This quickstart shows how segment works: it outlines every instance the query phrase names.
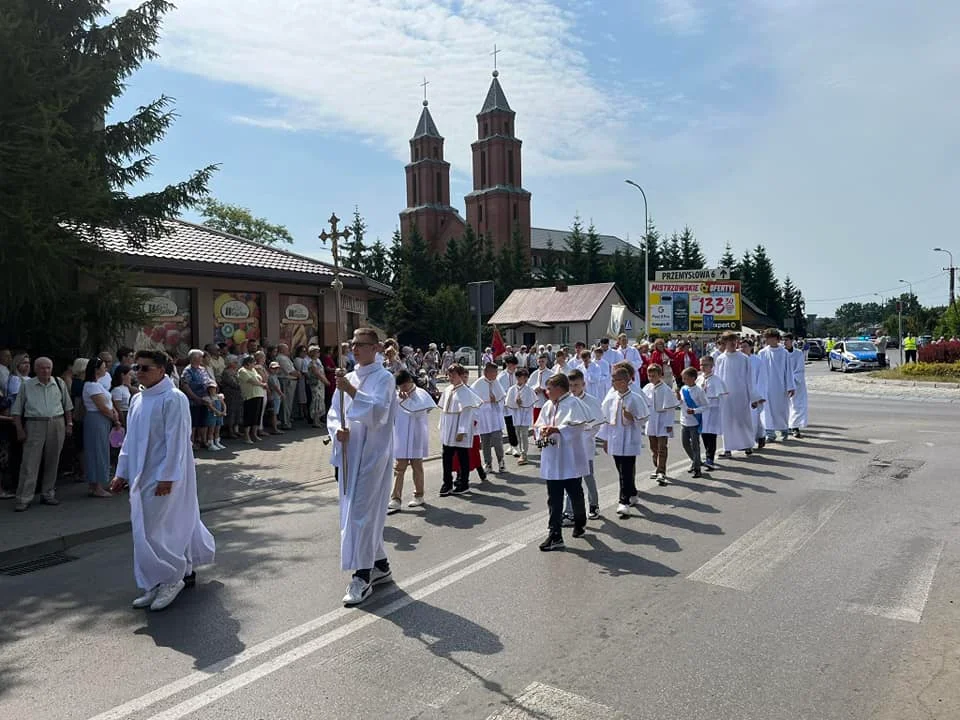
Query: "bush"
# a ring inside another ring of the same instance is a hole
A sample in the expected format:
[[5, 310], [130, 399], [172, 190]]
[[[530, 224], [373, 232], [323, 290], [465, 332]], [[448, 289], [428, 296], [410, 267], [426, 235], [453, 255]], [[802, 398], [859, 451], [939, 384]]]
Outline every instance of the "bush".
[[921, 362], [904, 365], [896, 368], [900, 375], [904, 377], [936, 377], [960, 381], [960, 363], [937, 363]]
[[942, 343], [929, 343], [918, 350], [918, 360], [922, 363], [956, 363], [960, 362], [960, 342], [946, 342]]

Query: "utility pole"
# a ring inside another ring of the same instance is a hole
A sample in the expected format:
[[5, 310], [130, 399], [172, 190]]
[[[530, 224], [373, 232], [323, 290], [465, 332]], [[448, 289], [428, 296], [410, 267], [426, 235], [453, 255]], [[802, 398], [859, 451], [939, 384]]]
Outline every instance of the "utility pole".
[[949, 283], [949, 303], [952, 308], [955, 303], [955, 274], [956, 268], [953, 261], [952, 252], [942, 248], [938, 247], [933, 249], [933, 251], [947, 253], [949, 258]]
[[648, 207], [647, 200], [645, 192], [639, 184], [629, 179], [624, 181], [639, 190], [643, 198], [644, 204], [644, 287], [643, 291], [644, 295], [644, 339], [649, 341], [650, 335], [649, 302], [649, 234]]

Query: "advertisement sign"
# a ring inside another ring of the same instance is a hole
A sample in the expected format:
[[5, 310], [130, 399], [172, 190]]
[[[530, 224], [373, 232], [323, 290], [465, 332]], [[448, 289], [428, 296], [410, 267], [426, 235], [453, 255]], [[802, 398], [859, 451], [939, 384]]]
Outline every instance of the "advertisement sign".
[[[739, 332], [741, 328], [741, 281], [725, 280], [676, 281], [659, 281], [649, 282], [650, 334], [665, 334], [695, 332], [721, 332], [729, 330]], [[702, 273], [711, 271], [668, 271], [673, 273], [684, 272]]]
[[214, 291], [214, 343], [225, 343], [231, 350], [237, 345], [245, 340], [260, 340], [261, 301], [258, 293]]
[[711, 269], [677, 270], [663, 270], [655, 272], [655, 281], [669, 281], [673, 282], [682, 281], [696, 281], [729, 280], [731, 271], [727, 268], [715, 268]]
[[279, 335], [280, 341], [287, 344], [293, 353], [301, 345], [317, 344], [319, 311], [318, 299], [314, 296], [280, 295], [281, 313], [280, 331]]
[[144, 287], [139, 289], [147, 296], [143, 303], [143, 312], [151, 318], [150, 323], [138, 329], [134, 338], [128, 338], [128, 344], [136, 350], [164, 351], [176, 358], [184, 358], [191, 347], [191, 317], [192, 301], [190, 289]]

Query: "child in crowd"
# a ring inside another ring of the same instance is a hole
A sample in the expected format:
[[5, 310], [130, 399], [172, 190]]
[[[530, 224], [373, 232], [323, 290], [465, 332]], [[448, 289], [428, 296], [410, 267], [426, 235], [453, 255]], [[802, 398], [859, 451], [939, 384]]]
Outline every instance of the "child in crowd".
[[630, 363], [621, 362], [614, 365], [612, 372], [612, 387], [604, 399], [601, 408], [605, 423], [600, 429], [598, 436], [601, 441], [604, 452], [613, 457], [619, 480], [619, 495], [617, 514], [621, 517], [628, 517], [631, 506], [640, 506], [635, 476], [637, 456], [642, 452], [642, 438], [644, 431], [644, 424], [650, 414], [645, 395], [633, 390], [632, 383], [635, 376], [635, 370]]
[[502, 437], [504, 421], [503, 404], [506, 392], [498, 379], [499, 368], [494, 362], [487, 362], [482, 375], [470, 387], [483, 403], [476, 415], [477, 429], [480, 439], [485, 474], [493, 471], [491, 449], [496, 452], [499, 473], [506, 472]]
[[681, 380], [682, 384], [678, 392], [681, 399], [681, 407], [682, 445], [691, 461], [690, 471], [695, 479], [702, 477], [701, 470], [700, 434], [703, 411], [708, 408], [709, 402], [704, 392], [696, 383], [698, 374], [697, 369], [691, 366], [684, 369], [681, 373]]
[[400, 370], [395, 377], [399, 402], [394, 429], [395, 483], [388, 506], [388, 512], [400, 511], [402, 504], [402, 495], [405, 471], [408, 466], [412, 467], [414, 494], [412, 500], [408, 503], [408, 507], [418, 507], [424, 505], [424, 474], [423, 461], [429, 454], [429, 438], [428, 415], [431, 410], [435, 410], [437, 406], [428, 392], [417, 386], [412, 375], [406, 370]]
[[514, 429], [517, 437], [519, 453], [518, 465], [526, 465], [528, 461], [528, 435], [529, 429], [533, 424], [533, 408], [536, 398], [535, 393], [528, 383], [529, 372], [526, 368], [520, 367], [515, 372], [516, 384], [510, 387], [506, 395], [505, 404], [511, 415]]
[[701, 374], [697, 381], [708, 401], [708, 406], [701, 414], [700, 434], [703, 442], [705, 454], [704, 467], [709, 470], [715, 469], [715, 463], [718, 435], [722, 434], [722, 419], [721, 398], [727, 394], [726, 386], [720, 378], [714, 374], [715, 360], [711, 355], [705, 355], [701, 360]]
[[540, 412], [547, 399], [546, 386], [548, 379], [554, 374], [554, 370], [548, 366], [551, 357], [546, 352], [542, 352], [537, 358], [537, 369], [530, 375], [530, 383], [535, 394], [536, 399], [533, 411], [534, 424], [538, 418]]
[[[466, 492], [469, 487], [470, 449], [473, 443], [475, 413], [484, 402], [465, 384], [468, 374], [464, 366], [454, 363], [448, 367], [448, 376], [450, 383], [444, 390], [440, 403], [441, 412], [439, 428], [442, 447], [442, 482], [440, 490], [440, 497]], [[455, 455], [458, 463], [457, 480], [455, 485], [453, 479], [453, 468]]]
[[219, 392], [219, 388], [215, 385], [208, 385], [208, 395], [203, 400], [207, 407], [206, 430], [206, 448], [213, 450], [223, 450], [227, 448], [221, 443], [221, 431], [226, 413], [225, 397]]
[[679, 404], [672, 388], [664, 382], [662, 366], [652, 363], [647, 369], [649, 382], [643, 389], [650, 412], [646, 426], [646, 430], [654, 468], [650, 475], [651, 479], [656, 479], [659, 485], [664, 486], [668, 484], [666, 474], [668, 451], [668, 441], [673, 435], [673, 426], [675, 411]]
[[267, 378], [267, 400], [266, 411], [270, 416], [269, 420], [270, 426], [269, 432], [274, 435], [283, 434], [283, 430], [279, 429], [278, 424], [283, 398], [283, 392], [280, 377], [281, 368], [278, 362], [271, 362], [269, 366], [269, 370]]
[[[504, 371], [500, 372], [497, 378], [503, 389], [505, 395], [516, 383], [516, 372], [519, 364], [517, 356], [511, 355], [507, 355], [504, 359]], [[510, 446], [510, 453], [515, 457], [520, 457], [520, 450], [518, 446], [518, 437], [514, 426], [512, 412], [505, 402], [503, 404], [503, 418]]]
[[[588, 519], [599, 519], [599, 501], [597, 485], [594, 473], [594, 458], [596, 454], [596, 437], [600, 428], [604, 421], [600, 400], [586, 393], [586, 384], [584, 374], [581, 369], [576, 369], [567, 373], [571, 395], [583, 402], [588, 411], [590, 423], [583, 433], [584, 450], [588, 465], [587, 471], [582, 478], [587, 490]], [[564, 510], [563, 525], [571, 527], [575, 524], [572, 497], [567, 492]], [[589, 352], [585, 350], [584, 354], [589, 361]]]

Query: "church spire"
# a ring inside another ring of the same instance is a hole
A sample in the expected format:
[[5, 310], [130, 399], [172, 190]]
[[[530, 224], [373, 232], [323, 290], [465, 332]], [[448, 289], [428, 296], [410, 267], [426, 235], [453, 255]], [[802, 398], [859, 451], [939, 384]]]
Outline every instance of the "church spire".
[[428, 109], [427, 88], [429, 82], [425, 76], [421, 86], [423, 89], [423, 102], [422, 100], [423, 109], [412, 140], [424, 137], [442, 138], [438, 130]]
[[499, 73], [497, 69], [492, 72], [493, 78], [482, 108], [479, 114], [484, 114], [498, 110], [513, 113], [508, 103], [503, 90], [498, 79]]

